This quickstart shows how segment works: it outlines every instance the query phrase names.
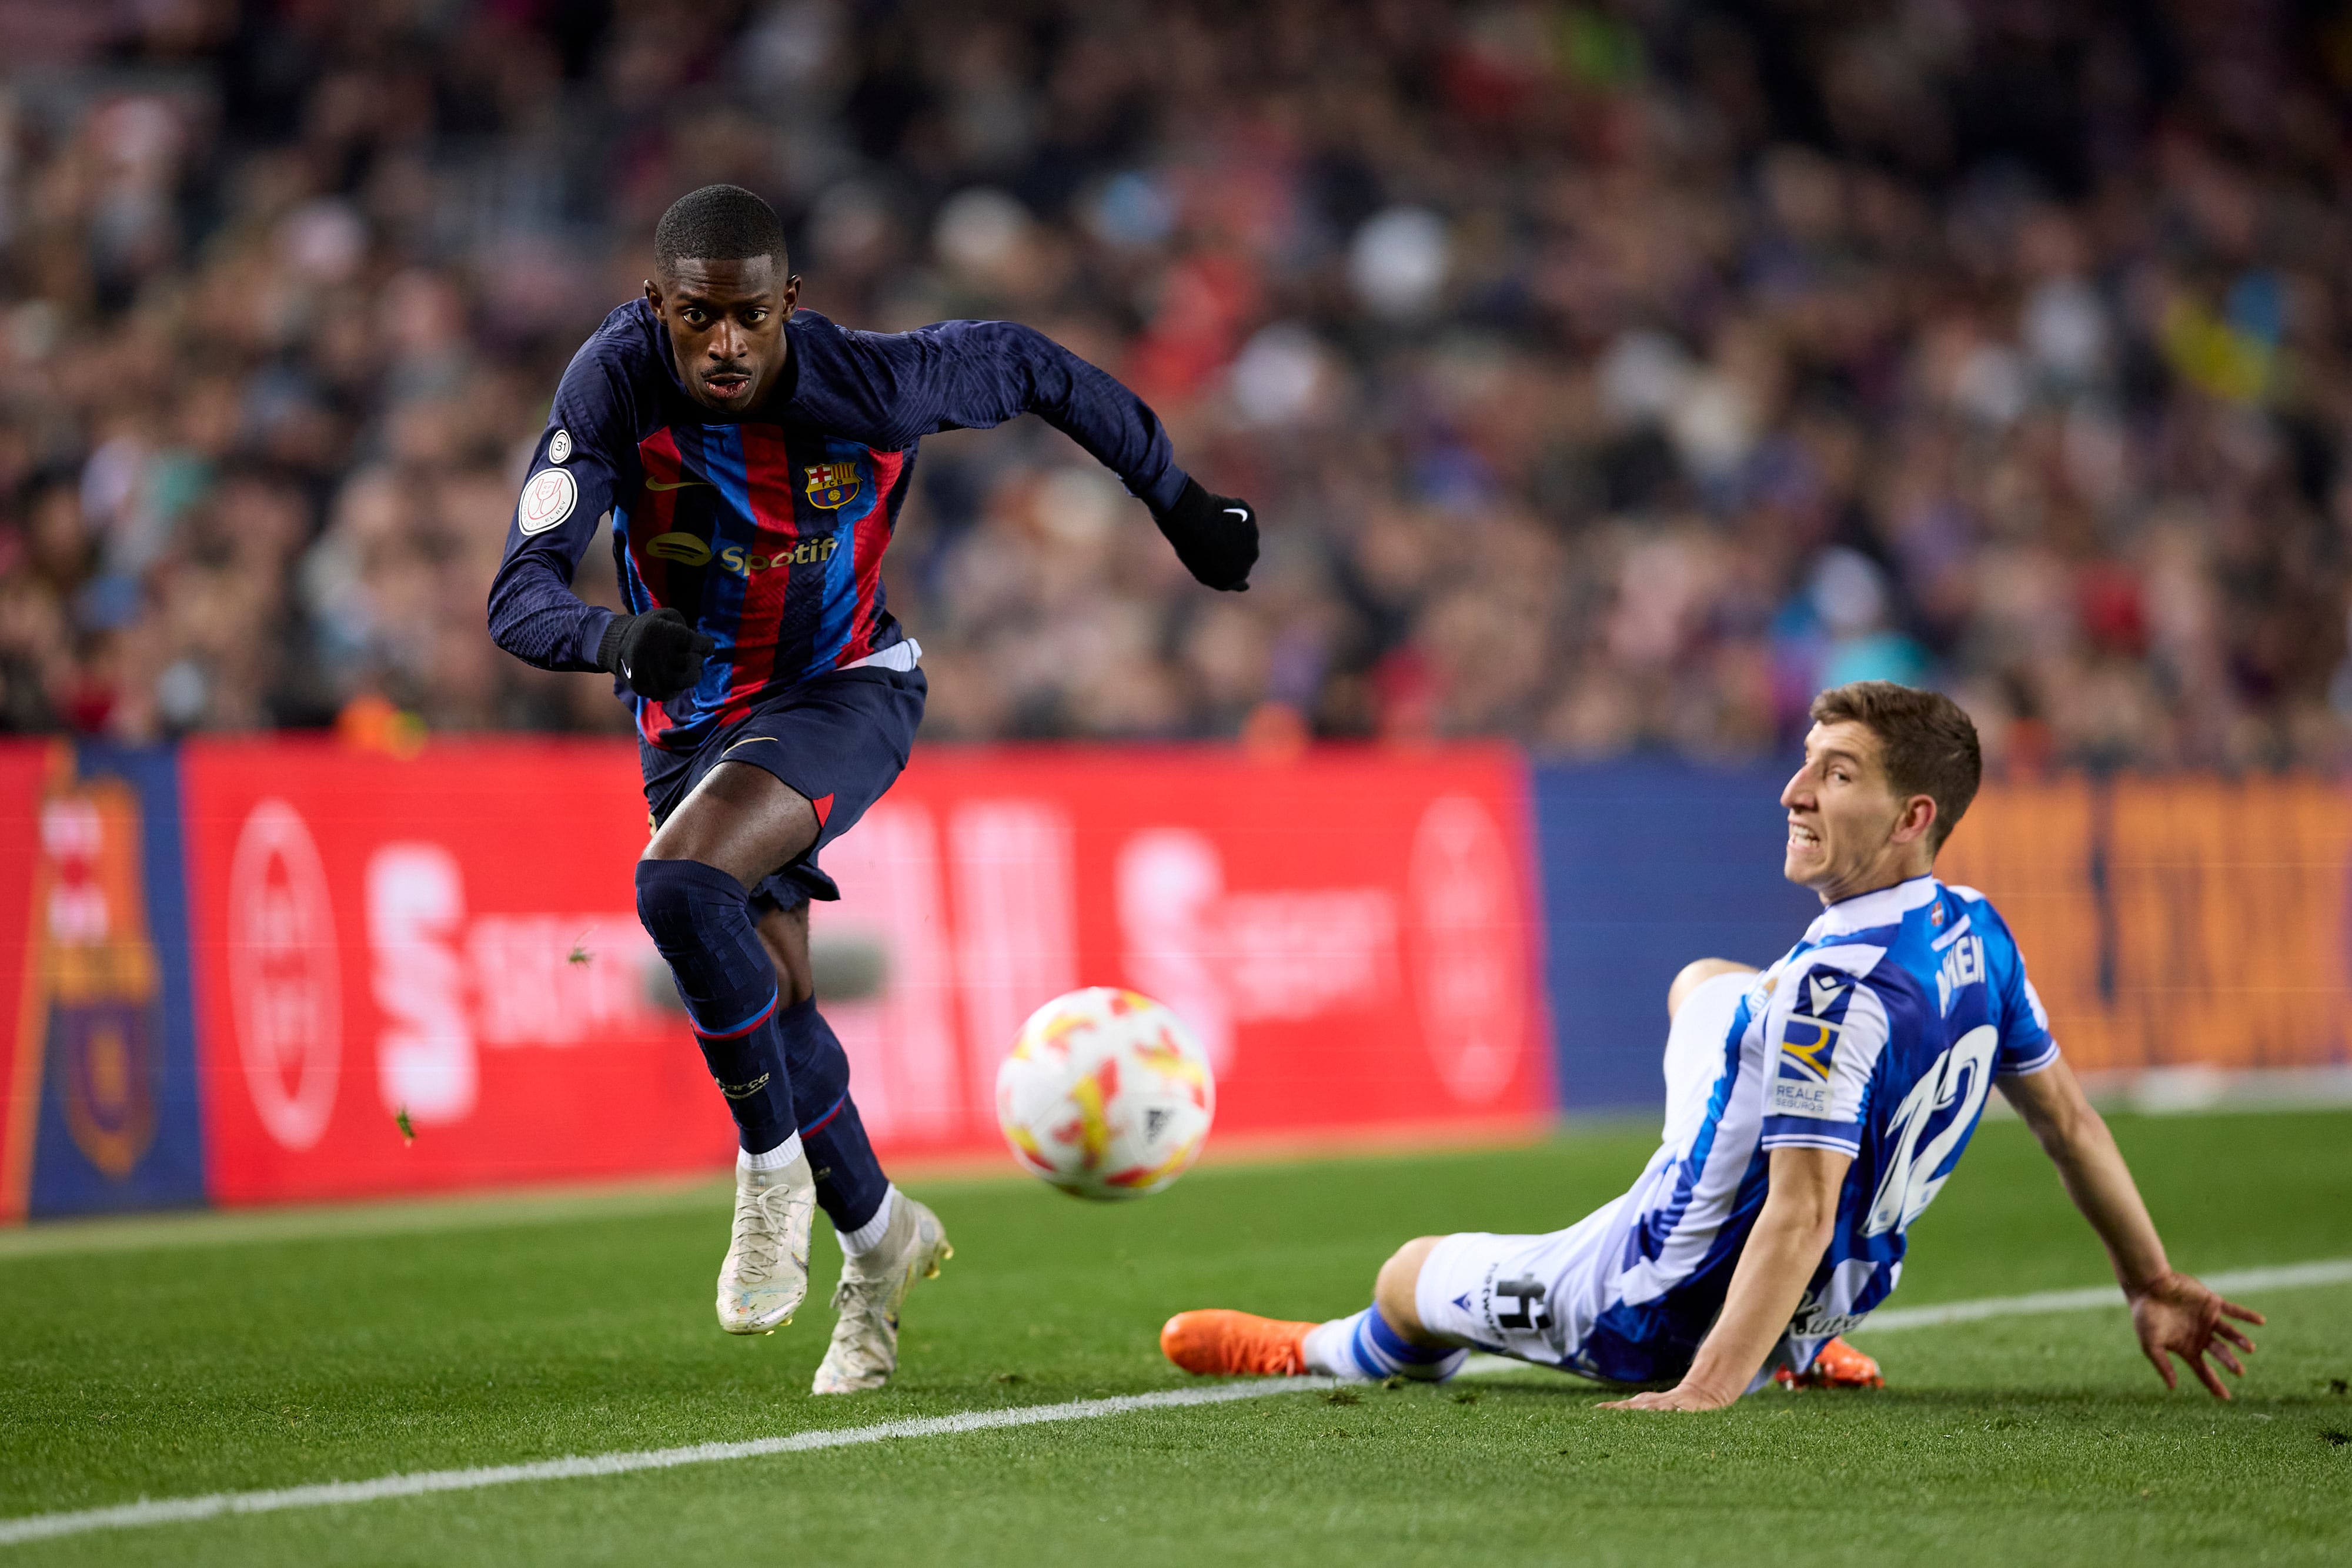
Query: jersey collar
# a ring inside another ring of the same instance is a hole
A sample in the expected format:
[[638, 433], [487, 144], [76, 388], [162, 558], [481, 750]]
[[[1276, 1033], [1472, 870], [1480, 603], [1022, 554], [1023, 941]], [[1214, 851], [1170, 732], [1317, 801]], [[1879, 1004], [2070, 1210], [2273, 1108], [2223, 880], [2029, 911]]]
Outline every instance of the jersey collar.
[[1825, 908], [1808, 929], [1805, 939], [1811, 944], [1831, 937], [1899, 924], [1905, 914], [1935, 899], [1939, 885], [1931, 873], [1839, 902]]

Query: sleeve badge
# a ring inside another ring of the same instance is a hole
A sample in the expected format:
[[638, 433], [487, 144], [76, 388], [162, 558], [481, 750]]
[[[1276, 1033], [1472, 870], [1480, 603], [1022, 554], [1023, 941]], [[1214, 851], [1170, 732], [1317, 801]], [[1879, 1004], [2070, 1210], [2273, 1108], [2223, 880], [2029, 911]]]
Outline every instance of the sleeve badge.
[[1837, 1042], [1853, 985], [1852, 977], [1831, 971], [1814, 970], [1802, 975], [1795, 1004], [1786, 1020], [1771, 1084], [1770, 1114], [1824, 1119], [1832, 1116], [1831, 1082]]
[[541, 534], [558, 527], [571, 516], [578, 502], [578, 486], [567, 469], [551, 467], [541, 471], [527, 481], [518, 504], [517, 523], [520, 532], [527, 536]]

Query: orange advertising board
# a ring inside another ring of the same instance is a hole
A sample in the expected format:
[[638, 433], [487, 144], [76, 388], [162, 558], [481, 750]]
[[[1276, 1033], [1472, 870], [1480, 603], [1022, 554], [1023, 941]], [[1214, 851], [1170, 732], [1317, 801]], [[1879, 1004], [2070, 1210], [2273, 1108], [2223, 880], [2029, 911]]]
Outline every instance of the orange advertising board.
[[2336, 1064], [2352, 1058], [2352, 985], [2347, 985], [2347, 895], [2352, 895], [2352, 790], [2318, 779], [2069, 779], [1987, 786], [1942, 854], [1937, 871], [1946, 882], [1974, 885], [1994, 900], [2013, 930], [2062, 1046], [2079, 1071], [2130, 1071], [2195, 1063], [2231, 1070]]

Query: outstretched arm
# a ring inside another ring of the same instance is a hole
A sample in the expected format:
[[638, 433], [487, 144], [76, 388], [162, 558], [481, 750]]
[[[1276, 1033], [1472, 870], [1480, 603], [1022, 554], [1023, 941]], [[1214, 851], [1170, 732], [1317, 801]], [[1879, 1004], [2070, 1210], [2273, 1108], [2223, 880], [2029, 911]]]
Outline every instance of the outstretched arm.
[[2155, 1227], [2111, 1134], [2063, 1059], [2042, 1070], [1998, 1081], [2005, 1096], [2030, 1126], [2058, 1171], [2069, 1197], [2100, 1236], [2127, 1300], [2142, 1350], [2170, 1389], [2178, 1385], [2170, 1357], [2179, 1355], [2215, 1397], [2227, 1400], [2230, 1393], [2205, 1358], [2210, 1355], [2236, 1375], [2244, 1370], [2231, 1345], [2252, 1354], [2254, 1343], [2227, 1319], [2262, 1324], [2262, 1314], [2222, 1299], [2193, 1278], [2172, 1270]]
[[1767, 1199], [1741, 1253], [1721, 1312], [1677, 1386], [1606, 1404], [1601, 1408], [1638, 1410], [1708, 1410], [1728, 1406], [1742, 1396], [1788, 1328], [1829, 1245], [1840, 1193], [1852, 1156], [1841, 1151], [1793, 1145], [1774, 1149], [1769, 1155]]
[[1072, 439], [1111, 471], [1144, 503], [1188, 570], [1202, 583], [1222, 590], [1243, 590], [1259, 551], [1255, 509], [1245, 501], [1208, 492], [1175, 464], [1171, 441], [1153, 410], [1119, 381], [1031, 328], [1006, 321], [948, 321], [895, 336], [850, 335], [863, 357], [856, 362], [860, 374], [834, 388], [803, 383], [802, 400], [839, 399], [851, 408], [869, 405], [883, 410], [889, 440], [902, 445], [939, 430], [990, 427], [1032, 412]]

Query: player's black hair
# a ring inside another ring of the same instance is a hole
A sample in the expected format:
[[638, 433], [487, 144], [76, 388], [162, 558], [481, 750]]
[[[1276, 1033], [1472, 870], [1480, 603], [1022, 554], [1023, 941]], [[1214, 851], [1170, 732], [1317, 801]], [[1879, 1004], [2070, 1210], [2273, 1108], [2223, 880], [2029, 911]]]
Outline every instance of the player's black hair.
[[677, 263], [686, 260], [723, 260], [773, 256], [780, 277], [789, 270], [783, 230], [774, 210], [756, 193], [732, 184], [712, 184], [692, 191], [673, 203], [659, 219], [654, 237], [656, 269], [665, 277], [674, 276]]
[[1876, 736], [1890, 783], [1900, 799], [1925, 793], [1935, 800], [1937, 811], [1931, 831], [1931, 849], [1939, 851], [1971, 803], [1980, 783], [1982, 768], [1979, 740], [1973, 722], [1958, 704], [1941, 694], [1885, 681], [1860, 681], [1823, 691], [1811, 702], [1809, 716], [1814, 723], [1856, 722]]

